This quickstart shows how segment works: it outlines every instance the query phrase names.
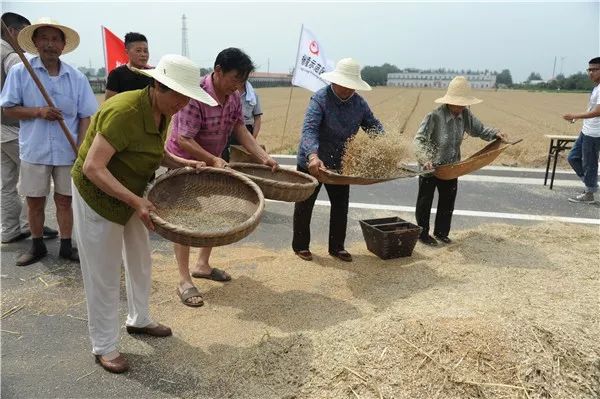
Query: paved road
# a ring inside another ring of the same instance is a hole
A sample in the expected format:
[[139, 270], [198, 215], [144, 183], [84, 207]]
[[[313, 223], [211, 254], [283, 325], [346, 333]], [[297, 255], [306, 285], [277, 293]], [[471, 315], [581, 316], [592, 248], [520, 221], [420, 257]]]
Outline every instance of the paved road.
[[[49, 305], [45, 311], [32, 311], [26, 305], [13, 315], [2, 320], [2, 398], [72, 397], [133, 397], [158, 398], [178, 396], [178, 387], [154, 379], [143, 371], [153, 367], [152, 346], [139, 344], [127, 335], [123, 334], [123, 345], [138, 348], [135, 355], [136, 369], [126, 375], [116, 376], [101, 371], [93, 363], [90, 353], [85, 318], [86, 314], [79, 266], [56, 259], [57, 240], [48, 241], [50, 255], [42, 262], [23, 268], [14, 266], [16, 256], [30, 245], [30, 240], [14, 244], [2, 245], [2, 313], [16, 305], [34, 302], [39, 291], [46, 289], [40, 279], [60, 279], [71, 283], [59, 289], [56, 301], [64, 306]], [[506, 170], [501, 168], [482, 170], [460, 181], [453, 228], [462, 229], [486, 223], [510, 223], [523, 224], [538, 223], [535, 219], [560, 218], [568, 223], [583, 223], [595, 226], [600, 225], [600, 208], [594, 205], [574, 204], [568, 202], [567, 197], [581, 190], [581, 185], [574, 174], [567, 172], [557, 173], [554, 191], [543, 185], [543, 170]], [[414, 207], [417, 191], [417, 180], [411, 178], [376, 185], [352, 187], [347, 242], [364, 241], [357, 220], [385, 216], [398, 216], [414, 222]], [[262, 222], [255, 232], [240, 243], [247, 244], [256, 242], [272, 248], [290, 248], [292, 204], [269, 201]], [[313, 242], [326, 243], [329, 211], [325, 190], [322, 190], [313, 218]], [[152, 234], [153, 246], [159, 251], [169, 251], [171, 247], [165, 240]], [[49, 203], [48, 224], [56, 226], [52, 208]], [[293, 166], [295, 160], [288, 158], [280, 158], [281, 163]], [[123, 319], [126, 304], [123, 300], [121, 307]]]

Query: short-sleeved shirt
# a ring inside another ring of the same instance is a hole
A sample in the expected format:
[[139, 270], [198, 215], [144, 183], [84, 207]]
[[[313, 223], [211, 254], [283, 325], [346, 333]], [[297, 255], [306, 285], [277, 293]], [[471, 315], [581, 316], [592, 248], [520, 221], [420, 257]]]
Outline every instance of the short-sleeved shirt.
[[[167, 143], [167, 150], [171, 153], [187, 159], [195, 159], [178, 145], [178, 137], [193, 138], [204, 150], [215, 156], [220, 156], [225, 148], [235, 126], [243, 123], [242, 108], [238, 92], [228, 96], [224, 104], [219, 104], [215, 106], [211, 106], [192, 99], [188, 104], [173, 117], [172, 130]], [[201, 80], [201, 87], [216, 100], [216, 96], [211, 74]]]
[[107, 79], [106, 89], [119, 93], [134, 90], [142, 89], [152, 84], [154, 80], [150, 77], [133, 71], [126, 65], [121, 65], [110, 72]]
[[[588, 136], [593, 137], [600, 137], [600, 117], [595, 117], [593, 118], [583, 119], [582, 133]], [[589, 112], [593, 110], [596, 106], [600, 105], [600, 85], [597, 85], [593, 90], [591, 94], [587, 111]]]
[[255, 116], [258, 116], [263, 114], [261, 109], [260, 100], [256, 92], [253, 101], [248, 100], [246, 91], [240, 94], [240, 99], [241, 99], [244, 122], [245, 125], [250, 125], [254, 126], [255, 122], [254, 120]]
[[[33, 69], [51, 98], [55, 106], [61, 110], [64, 121], [75, 142], [77, 142], [79, 120], [92, 116], [99, 106], [87, 79], [81, 72], [61, 61], [58, 76], [50, 76], [39, 57], [33, 57], [30, 62]], [[49, 121], [39, 118], [21, 120], [19, 132], [20, 159], [29, 163], [36, 164], [59, 166], [72, 165], [75, 159], [74, 151], [57, 121]], [[0, 99], [0, 106], [8, 108], [13, 106], [34, 107], [47, 107], [46, 102], [23, 64], [17, 64], [10, 69]]]
[[340, 169], [344, 146], [348, 139], [355, 135], [360, 128], [375, 132], [383, 132], [383, 126], [373, 114], [366, 101], [359, 95], [355, 93], [349, 98], [345, 100], [340, 99], [333, 91], [330, 84], [314, 93], [310, 100], [304, 120], [297, 158], [297, 166], [307, 168], [307, 156], [316, 152], [327, 168], [332, 169]]
[[83, 173], [82, 168], [96, 134], [101, 134], [116, 151], [107, 165], [109, 172], [122, 184], [136, 195], [141, 196], [154, 173], [159, 167], [164, 154], [164, 148], [169, 120], [167, 119], [160, 130], [156, 126], [149, 97], [149, 88], [126, 92], [102, 104], [100, 110], [93, 116], [84, 141], [81, 145], [78, 157], [72, 169], [73, 181], [83, 199], [99, 215], [115, 223], [125, 225], [134, 212], [127, 204], [107, 194], [91, 182]]

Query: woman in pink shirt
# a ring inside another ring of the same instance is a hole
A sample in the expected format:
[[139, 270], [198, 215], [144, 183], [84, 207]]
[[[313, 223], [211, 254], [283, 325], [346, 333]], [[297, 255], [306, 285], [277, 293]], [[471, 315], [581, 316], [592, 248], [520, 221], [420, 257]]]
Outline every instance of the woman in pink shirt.
[[[215, 61], [213, 73], [204, 77], [199, 85], [219, 103], [213, 107], [192, 99], [173, 119], [171, 135], [166, 145], [167, 151], [180, 157], [202, 161], [213, 167], [227, 167], [227, 162], [220, 157], [231, 135], [254, 156], [261, 160], [263, 164], [276, 168], [277, 164], [257, 143], [255, 139], [246, 129], [243, 119], [241, 102], [237, 91], [242, 88], [249, 75], [255, 69], [251, 60], [242, 50], [235, 48], [229, 48], [220, 52]], [[205, 278], [217, 281], [230, 281], [230, 275], [221, 269], [211, 267], [209, 260], [213, 247], [200, 248], [198, 259], [190, 273], [189, 263], [190, 247], [174, 243], [174, 248], [179, 270], [180, 278], [178, 293], [183, 304], [193, 307], [203, 306], [203, 300], [201, 294], [192, 282], [191, 278]]]

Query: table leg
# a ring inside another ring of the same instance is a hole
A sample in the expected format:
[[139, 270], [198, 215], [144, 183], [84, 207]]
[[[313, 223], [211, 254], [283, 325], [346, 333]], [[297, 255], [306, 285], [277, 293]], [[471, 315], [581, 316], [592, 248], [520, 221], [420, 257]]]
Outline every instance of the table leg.
[[553, 182], [555, 177], [555, 173], [557, 162], [558, 157], [561, 151], [561, 144], [560, 140], [557, 140], [557, 143], [554, 154], [554, 159], [552, 172], [551, 176], [550, 187], [551, 190], [553, 187]]
[[544, 186], [546, 186], [547, 182], [548, 175], [550, 164], [552, 154], [552, 150], [554, 146], [554, 139], [551, 139], [550, 141], [550, 145], [547, 158], [547, 162], [544, 181]]

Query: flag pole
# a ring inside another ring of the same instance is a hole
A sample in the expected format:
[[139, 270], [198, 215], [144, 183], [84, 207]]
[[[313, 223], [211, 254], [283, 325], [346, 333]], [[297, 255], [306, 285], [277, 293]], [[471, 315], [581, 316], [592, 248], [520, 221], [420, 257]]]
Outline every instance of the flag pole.
[[106, 48], [105, 33], [105, 28], [102, 24], [101, 26], [101, 32], [103, 48], [104, 57], [105, 65], [105, 80], [108, 75], [108, 64]]
[[[52, 100], [49, 96], [43, 85], [34, 71], [26, 57], [24, 56], [23, 52], [8, 29], [8, 28], [4, 21], [1, 21], [1, 28], [5, 36], [6, 40], [16, 52], [20, 59], [44, 98], [48, 106], [54, 108], [55, 106]], [[56, 122], [58, 122], [65, 136], [77, 157], [78, 152], [78, 148], [63, 119], [61, 119]]]
[[[287, 108], [282, 134], [281, 145], [282, 149], [283, 149], [285, 133], [287, 125], [290, 108], [293, 90], [294, 85], [291, 83], [290, 91]], [[301, 31], [299, 37], [297, 51], [297, 57], [294, 66], [294, 73], [296, 73], [296, 68], [298, 60], [298, 58], [300, 50], [301, 41], [303, 30], [303, 24], [301, 24]], [[293, 74], [292, 76], [292, 81], [293, 79]]]

